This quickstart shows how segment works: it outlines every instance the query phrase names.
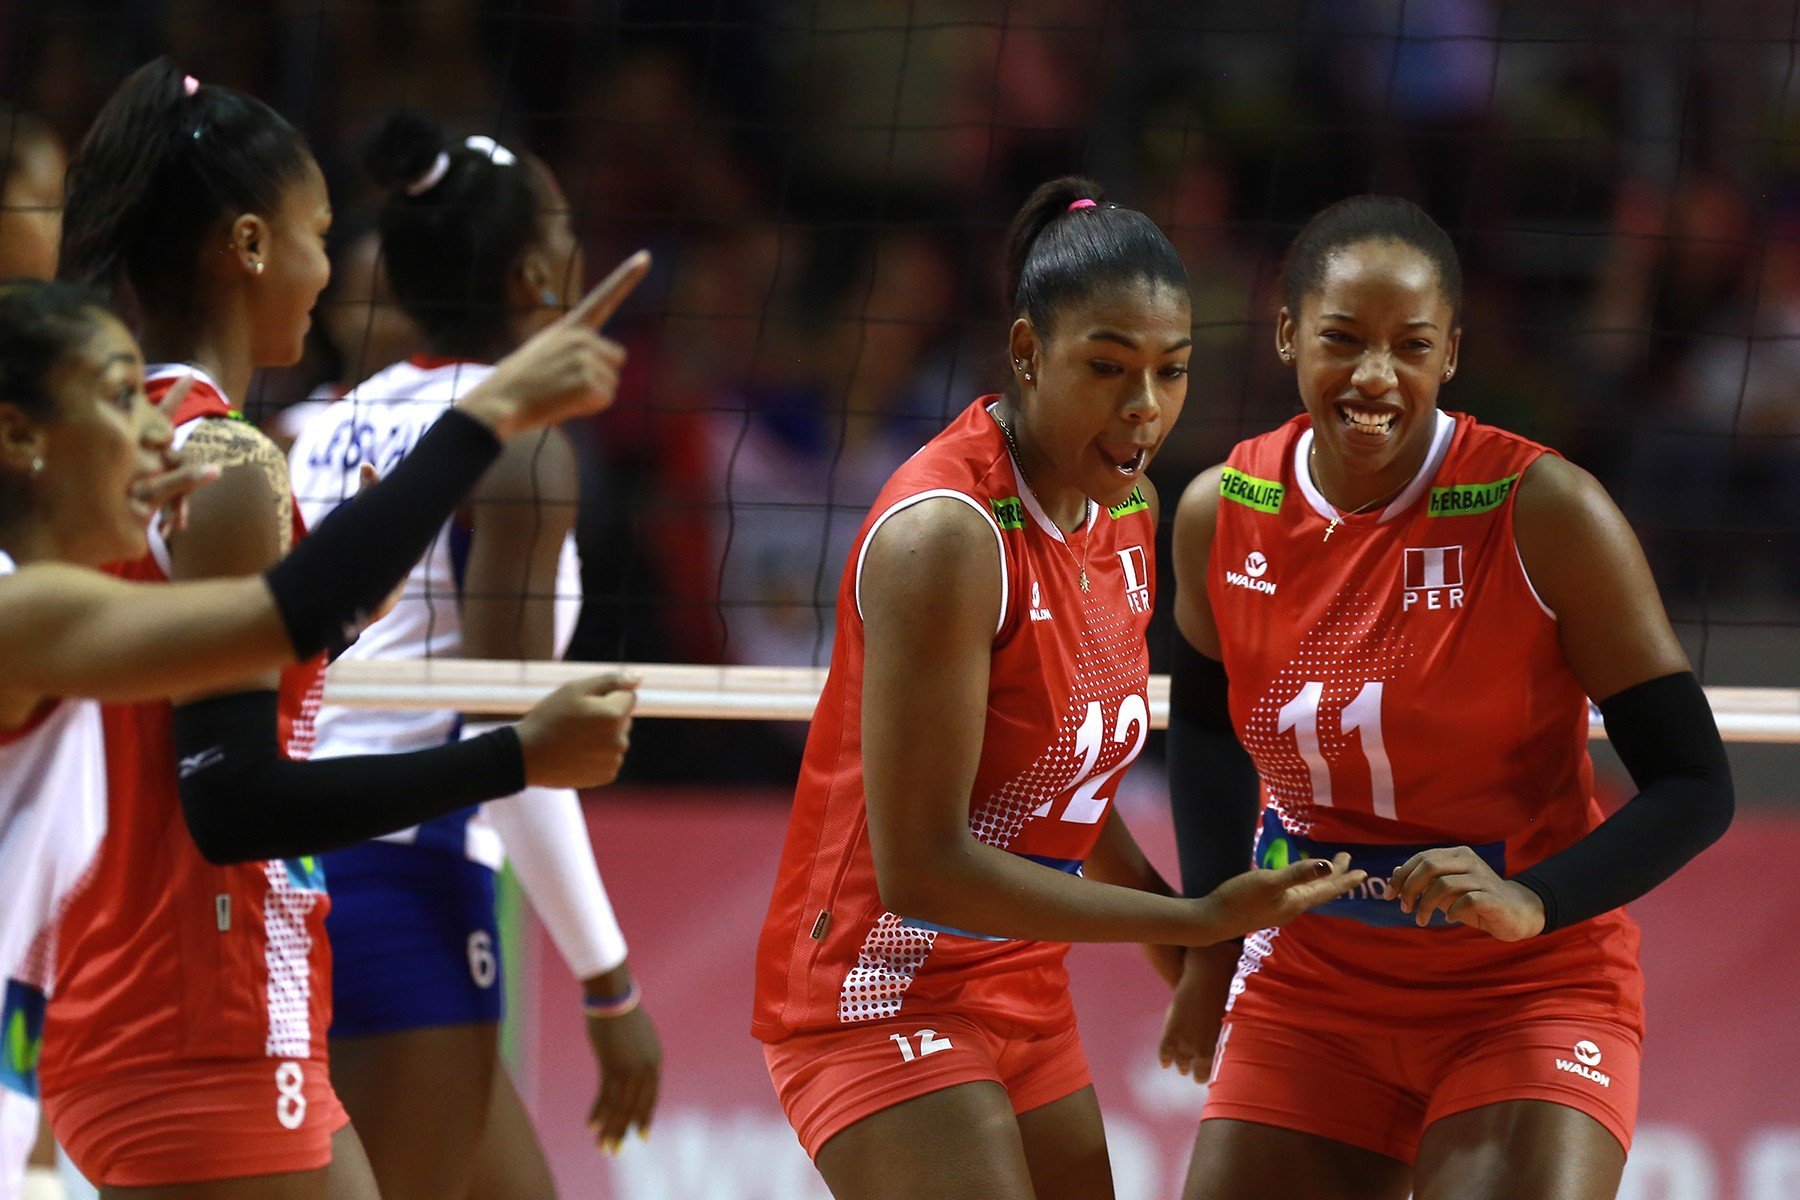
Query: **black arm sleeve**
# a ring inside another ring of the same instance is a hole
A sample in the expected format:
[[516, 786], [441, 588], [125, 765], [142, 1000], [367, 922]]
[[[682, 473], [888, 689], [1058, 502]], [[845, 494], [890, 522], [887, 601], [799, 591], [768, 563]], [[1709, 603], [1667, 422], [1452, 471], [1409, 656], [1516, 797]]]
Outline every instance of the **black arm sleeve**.
[[191, 835], [205, 859], [215, 864], [298, 857], [342, 848], [521, 790], [526, 784], [522, 747], [511, 725], [471, 739], [415, 752], [290, 762], [277, 749], [277, 692], [266, 690], [209, 698], [174, 708], [173, 735], [182, 808]]
[[1228, 707], [1228, 680], [1223, 664], [1198, 652], [1178, 630], [1172, 639], [1170, 720], [1168, 738], [1170, 793], [1183, 891], [1189, 897], [1204, 896], [1224, 881], [1251, 868], [1260, 796], [1258, 775], [1231, 724]]
[[1621, 691], [1599, 705], [1613, 746], [1640, 791], [1614, 814], [1572, 846], [1513, 876], [1542, 899], [1546, 932], [1585, 920], [1637, 899], [1667, 879], [1724, 833], [1734, 814], [1734, 793], [1726, 754], [1710, 707], [1696, 676], [1690, 671], [1653, 679]]
[[405, 577], [499, 453], [501, 443], [485, 425], [454, 408], [440, 417], [386, 478], [340, 506], [264, 576], [299, 661], [325, 650], [340, 649], [354, 639], [367, 617]]

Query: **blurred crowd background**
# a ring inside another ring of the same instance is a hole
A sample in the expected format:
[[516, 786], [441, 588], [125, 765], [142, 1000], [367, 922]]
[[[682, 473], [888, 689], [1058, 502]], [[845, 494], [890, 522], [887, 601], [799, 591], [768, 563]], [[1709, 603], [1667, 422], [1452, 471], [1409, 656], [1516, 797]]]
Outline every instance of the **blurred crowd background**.
[[[304, 364], [260, 378], [248, 413], [278, 433], [290, 407], [355, 382], [413, 349], [408, 323], [386, 301], [370, 228], [379, 199], [358, 170], [364, 142], [385, 113], [408, 104], [544, 157], [564, 185], [595, 276], [638, 245], [654, 249], [657, 269], [615, 328], [633, 353], [621, 402], [579, 433], [587, 498], [580, 527], [588, 599], [573, 658], [824, 665], [844, 552], [886, 475], [975, 397], [1003, 383], [1009, 303], [999, 283], [1005, 224], [1041, 179], [1078, 169], [1162, 223], [1192, 271], [1197, 341], [1187, 411], [1151, 473], [1166, 498], [1229, 448], [1297, 412], [1297, 396], [1271, 345], [1279, 255], [1301, 221], [1323, 204], [1360, 190], [1399, 192], [1425, 205], [1459, 240], [1468, 279], [1462, 368], [1442, 403], [1547, 442], [1601, 477], [1638, 527], [1678, 624], [1708, 684], [1794, 685], [1800, 671], [1800, 10], [1797, 0], [803, 0], [67, 0], [0, 6], [0, 95], [30, 116], [0, 116], [8, 223], [54, 219], [61, 158], [125, 72], [164, 51], [197, 76], [262, 95], [306, 130], [334, 191], [334, 275]], [[641, 781], [791, 780], [800, 729], [646, 722], [629, 769]]]

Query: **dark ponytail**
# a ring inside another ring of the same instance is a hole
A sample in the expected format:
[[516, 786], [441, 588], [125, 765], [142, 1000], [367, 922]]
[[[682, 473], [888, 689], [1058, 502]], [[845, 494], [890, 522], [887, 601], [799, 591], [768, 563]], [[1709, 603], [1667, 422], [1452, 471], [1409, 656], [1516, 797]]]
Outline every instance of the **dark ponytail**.
[[59, 276], [115, 295], [121, 284], [129, 284], [141, 306], [189, 302], [204, 237], [223, 219], [245, 213], [274, 214], [285, 186], [303, 174], [312, 158], [302, 136], [272, 108], [252, 97], [219, 85], [197, 84], [190, 93], [187, 76], [165, 56], [141, 67], [124, 82], [103, 107], [73, 159], [68, 176]]
[[1395, 241], [1412, 247], [1433, 263], [1441, 291], [1450, 304], [1454, 320], [1462, 302], [1463, 282], [1458, 254], [1448, 234], [1419, 206], [1400, 197], [1367, 194], [1342, 199], [1317, 213], [1303, 226], [1286, 255], [1282, 270], [1282, 294], [1287, 308], [1297, 319], [1302, 298], [1322, 285], [1327, 262], [1333, 254], [1349, 246], [1364, 242]]
[[527, 250], [542, 237], [541, 211], [549, 199], [525, 160], [487, 140], [452, 138], [439, 123], [420, 113], [404, 111], [391, 115], [373, 139], [366, 156], [366, 171], [390, 193], [378, 219], [383, 258], [394, 294], [436, 352], [459, 357], [488, 358], [506, 349], [508, 282]]
[[1143, 213], [1108, 202], [1100, 185], [1091, 179], [1069, 176], [1046, 182], [1033, 191], [1011, 223], [1007, 251], [1007, 284], [1016, 315], [1025, 315], [1040, 332], [1048, 333], [1059, 309], [1109, 286], [1142, 281], [1170, 286], [1186, 294], [1189, 284], [1185, 265], [1160, 228]]

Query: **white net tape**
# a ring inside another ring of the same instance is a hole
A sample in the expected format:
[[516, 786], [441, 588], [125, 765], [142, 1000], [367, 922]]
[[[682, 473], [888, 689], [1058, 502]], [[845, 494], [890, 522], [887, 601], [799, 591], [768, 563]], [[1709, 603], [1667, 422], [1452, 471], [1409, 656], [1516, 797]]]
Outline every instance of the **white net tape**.
[[[556, 686], [611, 667], [589, 663], [441, 660], [400, 662], [339, 662], [328, 672], [326, 703], [394, 710], [434, 709], [519, 715]], [[637, 716], [660, 717], [809, 721], [826, 677], [823, 669], [652, 664], [627, 664], [617, 668], [641, 676]], [[1737, 742], [1800, 743], [1800, 689], [1714, 687], [1706, 690], [1724, 739]], [[1149, 691], [1152, 727], [1168, 726], [1169, 677], [1152, 676]], [[1592, 724], [1593, 736], [1605, 737], [1597, 715]]]

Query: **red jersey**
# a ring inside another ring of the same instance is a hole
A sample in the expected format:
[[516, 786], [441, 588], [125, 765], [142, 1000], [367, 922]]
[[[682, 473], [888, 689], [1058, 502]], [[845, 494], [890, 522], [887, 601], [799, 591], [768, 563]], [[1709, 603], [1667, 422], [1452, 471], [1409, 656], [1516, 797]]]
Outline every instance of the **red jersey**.
[[[1148, 736], [1146, 628], [1152, 607], [1154, 526], [1141, 491], [1109, 510], [1091, 504], [1085, 531], [1065, 539], [1022, 483], [985, 396], [892, 475], [863, 524], [839, 586], [832, 666], [811, 726], [774, 894], [759, 944], [753, 1033], [763, 1041], [897, 1015], [944, 1011], [1031, 1027], [1060, 1028], [1068, 1021], [1066, 943], [992, 939], [981, 932], [943, 928], [886, 910], [880, 899], [867, 831], [861, 743], [864, 631], [858, 608], [859, 573], [870, 539], [886, 519], [912, 504], [939, 496], [969, 504], [989, 523], [1001, 548], [1003, 605], [993, 643], [981, 755], [969, 802], [969, 829], [980, 840], [1058, 870], [1077, 874], [1096, 841], [1120, 779]], [[1079, 587], [1079, 559], [1085, 559], [1090, 590]]]
[[[47, 1014], [40, 1074], [46, 1094], [142, 1064], [188, 1059], [324, 1059], [330, 1015], [330, 963], [324, 921], [329, 905], [322, 874], [311, 859], [214, 866], [199, 855], [181, 812], [171, 730], [170, 704], [108, 705], [102, 710], [107, 761], [108, 829], [93, 871], [69, 904], [59, 929], [61, 968]], [[280, 693], [280, 744], [289, 759], [304, 758], [311, 750], [311, 723], [323, 688], [324, 656], [283, 670]], [[192, 421], [230, 416], [231, 408], [212, 380], [200, 373], [176, 416], [178, 441]], [[168, 581], [166, 552], [153, 534], [153, 554], [108, 570], [127, 580]], [[159, 399], [190, 368], [153, 368], [146, 391]], [[305, 533], [296, 510], [292, 532]]]
[[1397, 1019], [1465, 1023], [1488, 1002], [1507, 1014], [1595, 1003], [1628, 1025], [1642, 1020], [1636, 927], [1621, 910], [1521, 943], [1506, 943], [1438, 916], [1423, 930], [1384, 895], [1390, 870], [1421, 849], [1468, 844], [1505, 878], [1569, 846], [1601, 821], [1587, 749], [1589, 700], [1562, 656], [1556, 622], [1525, 574], [1513, 537], [1515, 486], [1546, 448], [1463, 416], [1438, 413], [1431, 451], [1413, 482], [1380, 512], [1344, 517], [1318, 491], [1307, 468], [1313, 428], [1305, 415], [1233, 449], [1225, 472], [1206, 586], [1222, 641], [1233, 722], [1261, 777], [1266, 806], [1256, 854], [1266, 866], [1346, 848], [1372, 878], [1359, 892], [1248, 941], [1232, 1003], [1235, 1013], [1292, 1014], [1329, 996], [1330, 1023], [1386, 1025]]

